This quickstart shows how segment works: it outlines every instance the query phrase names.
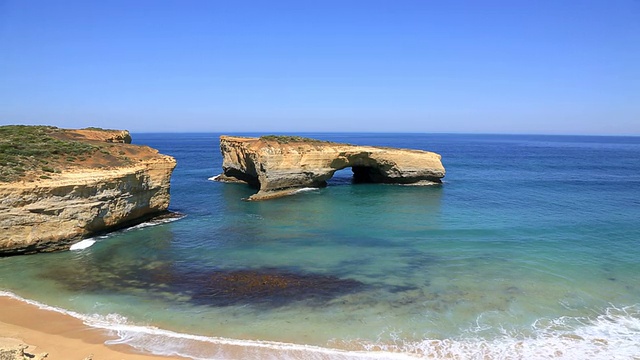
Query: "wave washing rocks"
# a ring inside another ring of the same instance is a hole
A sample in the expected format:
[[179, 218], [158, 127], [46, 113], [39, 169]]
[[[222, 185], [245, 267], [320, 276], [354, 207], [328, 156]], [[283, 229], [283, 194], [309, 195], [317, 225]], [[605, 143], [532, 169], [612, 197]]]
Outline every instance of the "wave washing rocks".
[[246, 183], [260, 190], [248, 200], [264, 200], [293, 194], [304, 188], [317, 187], [324, 187], [336, 171], [349, 167], [353, 170], [353, 182], [364, 182], [402, 184], [440, 183], [445, 174], [440, 155], [429, 151], [343, 144], [291, 136], [265, 136], [258, 138], [226, 136], [220, 136], [220, 145], [223, 161], [223, 173], [214, 179], [220, 181]]
[[97, 234], [137, 224], [159, 215], [167, 216], [170, 197], [170, 178], [176, 163], [175, 158], [159, 154], [157, 150], [144, 146], [130, 145], [131, 137], [127, 131], [94, 129], [69, 130], [40, 126], [0, 126], [0, 161], [0, 245], [0, 256], [68, 249], [72, 242]]

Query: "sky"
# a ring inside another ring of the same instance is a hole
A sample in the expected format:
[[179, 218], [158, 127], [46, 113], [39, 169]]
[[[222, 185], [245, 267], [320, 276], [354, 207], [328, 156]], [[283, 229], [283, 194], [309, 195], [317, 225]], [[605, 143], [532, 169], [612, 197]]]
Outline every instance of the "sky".
[[44, 124], [70, 128], [93, 126], [143, 132], [344, 132], [502, 133], [640, 135], [640, 0], [467, 0], [365, 0], [279, 1], [102, 0], [98, 1], [0, 0], [0, 124]]

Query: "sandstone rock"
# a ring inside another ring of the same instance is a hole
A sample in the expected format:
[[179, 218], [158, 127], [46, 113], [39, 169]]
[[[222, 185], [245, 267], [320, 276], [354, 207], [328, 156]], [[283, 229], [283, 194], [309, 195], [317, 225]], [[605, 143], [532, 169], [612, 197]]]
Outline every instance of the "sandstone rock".
[[25, 351], [32, 346], [23, 343], [20, 339], [6, 338], [0, 338], [0, 360], [42, 360], [48, 357], [48, 353], [42, 353], [37, 355]]
[[68, 130], [64, 133], [69, 137], [79, 140], [101, 141], [111, 143], [119, 143], [130, 144], [132, 140], [129, 131], [125, 130], [107, 130], [91, 128], [84, 129], [72, 130]]
[[[177, 161], [171, 157], [159, 154], [152, 148], [118, 144], [121, 148], [103, 150], [108, 154], [96, 152], [95, 158], [103, 157], [111, 162], [114, 157], [106, 151], [126, 153], [127, 162], [122, 164], [115, 162], [107, 166], [102, 163], [96, 165], [95, 159], [87, 159], [84, 164], [72, 164], [59, 172], [40, 177], [33, 176], [17, 181], [0, 183], [0, 255], [7, 255], [68, 249], [71, 243], [82, 238], [141, 222], [153, 216], [166, 212], [170, 198], [170, 178]], [[86, 140], [112, 142], [121, 140], [125, 143], [128, 132], [116, 131], [115, 137], [104, 131], [93, 131], [100, 134], [97, 139], [89, 136]], [[87, 168], [90, 164], [101, 167]]]
[[411, 184], [428, 181], [439, 184], [445, 173], [440, 154], [419, 150], [401, 149], [333, 143], [296, 137], [283, 137], [271, 136], [256, 138], [221, 136], [220, 145], [223, 158], [223, 173], [216, 180], [230, 182], [243, 182], [260, 189], [258, 193], [251, 196], [249, 200], [261, 200], [288, 195], [304, 187], [323, 187], [337, 170], [349, 167], [354, 171], [354, 181], [384, 183]]

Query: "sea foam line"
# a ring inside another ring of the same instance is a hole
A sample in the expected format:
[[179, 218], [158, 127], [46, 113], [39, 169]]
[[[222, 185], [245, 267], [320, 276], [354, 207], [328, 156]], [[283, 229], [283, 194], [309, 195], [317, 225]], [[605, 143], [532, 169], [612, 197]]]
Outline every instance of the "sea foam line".
[[123, 230], [124, 231], [129, 231], [148, 227], [160, 225], [180, 220], [186, 217], [188, 215], [182, 214], [177, 214], [180, 216], [176, 216], [158, 219], [153, 219], [149, 221], [143, 222], [134, 226], [129, 227]]
[[44, 310], [54, 311], [80, 319], [88, 326], [107, 330], [118, 339], [106, 341], [107, 344], [125, 344], [137, 349], [158, 355], [187, 357], [197, 360], [249, 358], [300, 359], [411, 359], [420, 358], [443, 359], [591, 359], [634, 359], [640, 357], [640, 304], [624, 307], [610, 306], [594, 317], [563, 317], [552, 319], [540, 319], [532, 324], [533, 336], [505, 332], [495, 339], [472, 338], [458, 339], [426, 339], [419, 341], [407, 341], [398, 335], [391, 344], [375, 343], [363, 341], [335, 341], [334, 344], [340, 347], [360, 350], [351, 351], [307, 345], [255, 340], [243, 340], [187, 334], [161, 329], [156, 327], [130, 324], [127, 318], [117, 314], [101, 315], [85, 315], [29, 300], [7, 291], [0, 291], [0, 296], [7, 296], [36, 306]]
[[110, 335], [116, 335], [117, 339], [105, 341], [105, 344], [125, 344], [137, 349], [158, 355], [187, 357], [196, 360], [203, 360], [235, 358], [241, 353], [245, 356], [257, 356], [261, 358], [296, 359], [302, 358], [309, 359], [346, 359], [360, 360], [373, 359], [410, 359], [414, 357], [407, 354], [393, 353], [381, 351], [372, 352], [366, 351], [350, 351], [326, 348], [317, 346], [257, 340], [244, 340], [188, 334], [158, 328], [154, 326], [146, 326], [130, 324], [127, 318], [118, 314], [101, 315], [95, 314], [87, 315], [57, 307], [52, 306], [33, 300], [27, 299], [8, 291], [0, 290], [0, 295], [24, 302], [46, 311], [52, 311], [79, 319], [87, 326], [107, 330]]
[[154, 226], [160, 225], [180, 220], [188, 215], [181, 214], [180, 216], [170, 217], [143, 222], [134, 226], [129, 227], [109, 234], [96, 237], [88, 238], [82, 240], [78, 242], [71, 245], [69, 249], [70, 251], [74, 251], [83, 250], [88, 248], [92, 246], [101, 239], [105, 239], [109, 238], [111, 234], [115, 234], [149, 227]]
[[590, 317], [571, 317], [565, 316], [552, 319], [538, 319], [531, 325], [532, 335], [527, 336], [502, 329], [502, 334], [493, 339], [470, 337], [458, 339], [427, 339], [420, 341], [406, 341], [400, 336], [395, 337], [392, 344], [362, 343], [363, 347], [370, 350], [379, 350], [391, 352], [413, 353], [423, 357], [439, 359], [575, 359], [640, 359], [640, 304], [622, 307], [617, 307], [611, 304], [597, 315]]
[[319, 190], [319, 188], [313, 187], [306, 187], [304, 188], [297, 189], [293, 191], [292, 190], [292, 194], [294, 194], [306, 192], [312, 191]]

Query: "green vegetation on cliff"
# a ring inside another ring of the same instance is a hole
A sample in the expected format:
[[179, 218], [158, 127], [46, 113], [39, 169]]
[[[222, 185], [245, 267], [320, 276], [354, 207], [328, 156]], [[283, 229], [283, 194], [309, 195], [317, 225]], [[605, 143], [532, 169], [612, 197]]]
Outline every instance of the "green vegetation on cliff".
[[64, 140], [54, 137], [64, 131], [55, 127], [45, 126], [34, 126], [10, 125], [8, 126], [0, 126], [0, 181], [5, 182], [17, 180], [30, 171], [41, 171], [51, 173], [58, 171], [49, 163], [58, 159], [74, 160], [79, 156], [89, 156], [99, 148], [86, 142]]
[[261, 140], [270, 141], [275, 141], [281, 144], [296, 143], [302, 142], [303, 143], [330, 143], [332, 142], [297, 136], [273, 135], [267, 135], [259, 137]]
[[[6, 125], [0, 127], [0, 182], [11, 182], [19, 180], [32, 181], [37, 178], [46, 179], [65, 170], [71, 169], [94, 168], [106, 168], [131, 165], [134, 157], [148, 156], [148, 151], [134, 145], [129, 146], [130, 138], [128, 133], [116, 130], [93, 128], [78, 130], [70, 130], [47, 126]], [[95, 136], [91, 132], [114, 132], [114, 139], [110, 138], [108, 133], [104, 136]]]

